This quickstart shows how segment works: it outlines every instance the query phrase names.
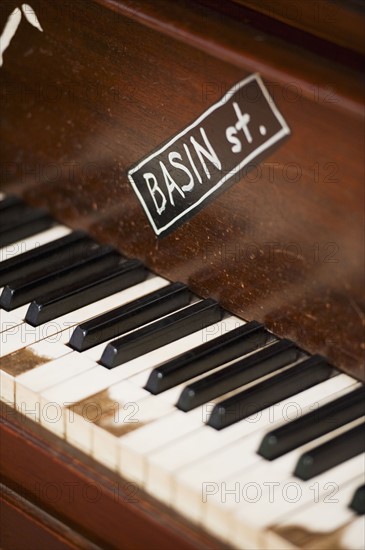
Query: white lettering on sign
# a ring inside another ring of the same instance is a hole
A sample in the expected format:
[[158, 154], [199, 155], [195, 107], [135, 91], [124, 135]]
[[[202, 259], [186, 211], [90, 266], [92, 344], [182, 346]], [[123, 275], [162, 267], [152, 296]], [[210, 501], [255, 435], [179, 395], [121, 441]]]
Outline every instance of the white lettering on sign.
[[[163, 161], [159, 161], [164, 188], [167, 190], [167, 196], [171, 205], [175, 207], [174, 196], [176, 192], [185, 199], [185, 193], [192, 191], [196, 183], [202, 183], [202, 177], [197, 167], [193, 161], [188, 146], [184, 144], [187, 155], [187, 159], [195, 174], [196, 180], [189, 168], [180, 162], [176, 162], [176, 159], [183, 161], [181, 154], [175, 151], [170, 152], [168, 156], [168, 161], [171, 166], [177, 170], [183, 171], [187, 175], [189, 179], [188, 183], [180, 186], [174, 179], [171, 174], [171, 169], [169, 170]], [[201, 165], [201, 174], [205, 173], [207, 180], [211, 178], [209, 166], [205, 161], [204, 157], [217, 168], [221, 170], [221, 164], [207, 137], [203, 128], [199, 128], [206, 148], [199, 144], [194, 137], [189, 138], [192, 144]], [[160, 215], [164, 212], [167, 202], [167, 198], [159, 184], [155, 175], [149, 172], [147, 172], [142, 174], [145, 180], [156, 208], [157, 213]]]
[[201, 207], [204, 201], [218, 193], [221, 187], [241, 169], [291, 132], [274, 103], [258, 74], [247, 78], [235, 86], [217, 103], [211, 107], [192, 124], [162, 147], [141, 161], [128, 172], [129, 179], [156, 234], [160, 235], [175, 228]]

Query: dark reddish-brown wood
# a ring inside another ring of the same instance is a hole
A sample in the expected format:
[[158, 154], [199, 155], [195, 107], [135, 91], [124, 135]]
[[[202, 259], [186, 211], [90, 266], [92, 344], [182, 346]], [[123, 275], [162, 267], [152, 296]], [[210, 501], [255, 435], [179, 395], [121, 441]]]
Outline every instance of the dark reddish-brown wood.
[[308, 0], [304, 2], [300, 0], [262, 0], [258, 2], [254, 0], [233, 0], [232, 3], [247, 7], [264, 14], [272, 20], [277, 20], [293, 27], [307, 32], [354, 51], [365, 54], [365, 31], [363, 6], [361, 0], [348, 0], [344, 2], [336, 0]]
[[[58, 219], [74, 227], [84, 227], [103, 242], [113, 243], [125, 254], [143, 259], [151, 269], [169, 279], [186, 281], [199, 295], [216, 297], [226, 308], [246, 319], [259, 319], [281, 336], [290, 337], [310, 351], [325, 354], [339, 367], [363, 379], [363, 195], [364, 167], [363, 80], [357, 68], [361, 51], [359, 39], [363, 12], [357, 12], [357, 24], [344, 34], [345, 18], [340, 17], [338, 28], [308, 28], [305, 8], [297, 27], [337, 46], [315, 53], [285, 40], [285, 27], [272, 34], [261, 14], [243, 17], [229, 7], [215, 11], [213, 1], [81, 0], [31, 0], [43, 28], [43, 34], [23, 20], [4, 57], [1, 88], [2, 112], [1, 186], [4, 191], [22, 195], [29, 203], [46, 207]], [[157, 240], [127, 179], [127, 169], [193, 121], [237, 82], [252, 72], [260, 73], [293, 134], [248, 174], [173, 233]], [[106, 548], [220, 548], [218, 544], [140, 492], [139, 503], [114, 502], [113, 485], [125, 482], [33, 424], [7, 414], [2, 432], [2, 458], [4, 481], [17, 492], [26, 488], [28, 501], [87, 539]], [[82, 489], [88, 483], [100, 483], [102, 502], [99, 506], [77, 499], [74, 504], [37, 498], [35, 484], [72, 482]], [[4, 0], [0, 6], [0, 28], [18, 1]], [[23, 510], [17, 514], [27, 516], [36, 525], [40, 516]], [[354, 14], [354, 0], [349, 8], [341, 7], [348, 16]], [[256, 9], [252, 2], [242, 0], [243, 9]], [[8, 514], [14, 505], [7, 500]], [[288, 27], [291, 22], [278, 17]]]
[[[188, 282], [198, 294], [216, 296], [226, 308], [246, 318], [262, 320], [279, 335], [292, 337], [310, 351], [324, 353], [339, 366], [361, 377], [363, 315], [362, 310], [363, 149], [362, 84], [359, 74], [349, 68], [287, 44], [244, 23], [200, 5], [191, 11], [191, 2], [121, 2], [111, 1], [59, 3], [36, 0], [33, 5], [45, 30], [41, 33], [23, 21], [4, 57], [2, 134], [6, 141], [2, 154], [3, 189], [21, 194], [31, 203], [48, 207], [57, 218], [75, 226], [86, 227], [101, 240], [115, 243], [124, 253], [141, 258], [154, 270], [173, 280], [178, 279]], [[127, 168], [191, 122], [238, 80], [255, 70], [259, 71], [292, 130], [290, 138], [240, 181], [167, 238], [157, 240], [126, 177]]]
[[69, 550], [85, 549], [86, 550], [100, 550], [100, 547], [87, 540], [74, 531], [68, 526], [63, 524], [40, 508], [29, 501], [22, 495], [17, 493], [5, 485], [0, 484], [0, 490], [1, 494], [0, 501], [0, 523], [1, 527], [0, 534], [0, 543], [2, 548], [10, 550], [22, 550], [26, 547], [30, 550]]

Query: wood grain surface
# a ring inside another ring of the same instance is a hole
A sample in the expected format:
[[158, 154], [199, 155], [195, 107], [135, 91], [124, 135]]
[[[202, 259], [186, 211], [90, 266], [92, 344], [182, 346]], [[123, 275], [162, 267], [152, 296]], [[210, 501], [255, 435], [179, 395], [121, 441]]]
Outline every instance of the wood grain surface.
[[[101, 241], [113, 243], [125, 254], [143, 259], [150, 268], [170, 279], [187, 282], [199, 295], [216, 297], [226, 308], [246, 319], [262, 321], [281, 336], [290, 337], [309, 350], [327, 355], [336, 365], [362, 378], [363, 334], [363, 154], [362, 81], [358, 71], [290, 44], [238, 20], [199, 4], [192, 10], [192, 2], [94, 1], [75, 0], [70, 2], [35, 0], [31, 3], [43, 28], [42, 33], [23, 20], [4, 57], [2, 72], [2, 135], [4, 143], [1, 154], [2, 189], [21, 195], [32, 204], [47, 207], [56, 218], [76, 227], [86, 228]], [[181, 227], [163, 239], [156, 238], [126, 176], [128, 168], [192, 122], [237, 82], [252, 72], [259, 72], [292, 131], [289, 138], [232, 186]], [[1, 6], [1, 25], [16, 2], [4, 1]]]
[[278, 21], [326, 40], [333, 44], [340, 45], [345, 48], [365, 55], [365, 44], [364, 7], [361, 0], [348, 0], [344, 3], [340, 0], [308, 0], [304, 3], [300, 0], [262, 0], [258, 2], [254, 0], [233, 0], [231, 4], [237, 4], [264, 14], [273, 21]]

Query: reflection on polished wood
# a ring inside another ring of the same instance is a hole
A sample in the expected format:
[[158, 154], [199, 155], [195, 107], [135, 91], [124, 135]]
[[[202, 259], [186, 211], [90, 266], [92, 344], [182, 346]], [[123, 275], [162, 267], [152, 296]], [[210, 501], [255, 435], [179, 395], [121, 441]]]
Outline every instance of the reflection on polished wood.
[[[252, 1], [225, 2], [222, 10], [213, 1], [123, 0], [31, 0], [44, 32], [22, 22], [4, 56], [1, 87], [2, 113], [1, 189], [22, 196], [29, 204], [45, 207], [61, 222], [86, 229], [103, 242], [115, 244], [124, 254], [142, 259], [153, 270], [171, 280], [186, 282], [198, 295], [216, 297], [224, 307], [246, 319], [262, 321], [280, 336], [291, 338], [311, 352], [324, 354], [337, 366], [363, 380], [363, 228], [364, 132], [361, 72], [357, 70], [364, 17], [355, 0], [342, 3], [336, 32], [325, 23], [312, 31], [324, 52], [306, 48], [304, 34], [310, 34], [307, 3], [302, 19], [292, 22], [280, 16], [281, 26], [269, 25]], [[166, 238], [157, 239], [127, 179], [127, 169], [190, 124], [237, 82], [258, 71], [292, 131], [288, 138], [226, 191]], [[220, 548], [220, 544], [144, 497], [133, 512], [146, 528], [142, 534], [128, 507], [112, 501], [110, 474], [55, 438], [7, 411], [2, 449], [5, 481], [17, 491], [30, 479], [87, 482], [94, 479], [103, 487], [102, 520], [97, 535], [94, 511], [69, 508], [65, 504], [36, 501], [93, 542], [111, 548], [119, 544], [119, 517], [124, 514], [123, 527], [136, 542], [133, 548], [143, 548], [147, 539], [160, 548]], [[2, 0], [0, 12], [1, 29], [18, 0]], [[299, 26], [304, 31], [294, 45], [285, 39]], [[347, 17], [357, 24], [343, 32]]]
[[[32, 5], [44, 23], [44, 33], [23, 24], [4, 57], [3, 115], [6, 143], [3, 153], [3, 188], [22, 194], [30, 203], [47, 207], [59, 219], [77, 227], [85, 227], [101, 240], [115, 244], [126, 254], [139, 256], [153, 269], [172, 280], [179, 279], [189, 283], [198, 294], [217, 297], [225, 307], [247, 319], [257, 318], [282, 336], [291, 336], [311, 351], [326, 354], [336, 364], [362, 377], [359, 364], [362, 353], [362, 235], [363, 129], [359, 73], [296, 47], [291, 49], [279, 38], [257, 32], [254, 28], [198, 5], [189, 12], [189, 1], [172, 5], [161, 0], [153, 3], [76, 2], [62, 6], [37, 0]], [[153, 149], [185, 127], [235, 83], [253, 71], [259, 71], [293, 133], [276, 151], [174, 233], [157, 240], [127, 180], [126, 170]], [[61, 13], [63, 25], [57, 24]]]

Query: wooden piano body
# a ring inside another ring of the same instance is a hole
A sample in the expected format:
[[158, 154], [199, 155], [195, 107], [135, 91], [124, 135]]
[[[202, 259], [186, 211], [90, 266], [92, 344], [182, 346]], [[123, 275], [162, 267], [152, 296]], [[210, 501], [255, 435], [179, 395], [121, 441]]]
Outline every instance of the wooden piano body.
[[[85, 228], [100, 241], [114, 244], [122, 253], [142, 259], [152, 270], [170, 279], [186, 282], [199, 296], [213, 296], [230, 311], [245, 319], [262, 321], [277, 334], [293, 339], [310, 352], [324, 354], [338, 367], [363, 380], [362, 360], [363, 352], [363, 194], [364, 136], [361, 70], [364, 15], [359, 2], [264, 2], [259, 6], [247, 0], [221, 3], [210, 0], [195, 2], [92, 0], [53, 1], [33, 0], [31, 4], [43, 28], [43, 33], [23, 19], [3, 58], [1, 91], [2, 101], [1, 189], [19, 195], [32, 205], [45, 207], [59, 220], [72, 226]], [[2, 454], [3, 548], [21, 548], [25, 536], [31, 548], [219, 548], [222, 544], [139, 491], [135, 500], [131, 485], [6, 406], [3, 413]], [[127, 169], [196, 119], [238, 81], [258, 71], [291, 129], [291, 135], [244, 177], [165, 238], [156, 237], [126, 177]], [[1, 29], [18, 2], [7, 0], [1, 3]], [[97, 502], [82, 493], [95, 484], [99, 490]], [[64, 489], [54, 496], [44, 488], [51, 484]], [[74, 497], [64, 488], [75, 487]]]

